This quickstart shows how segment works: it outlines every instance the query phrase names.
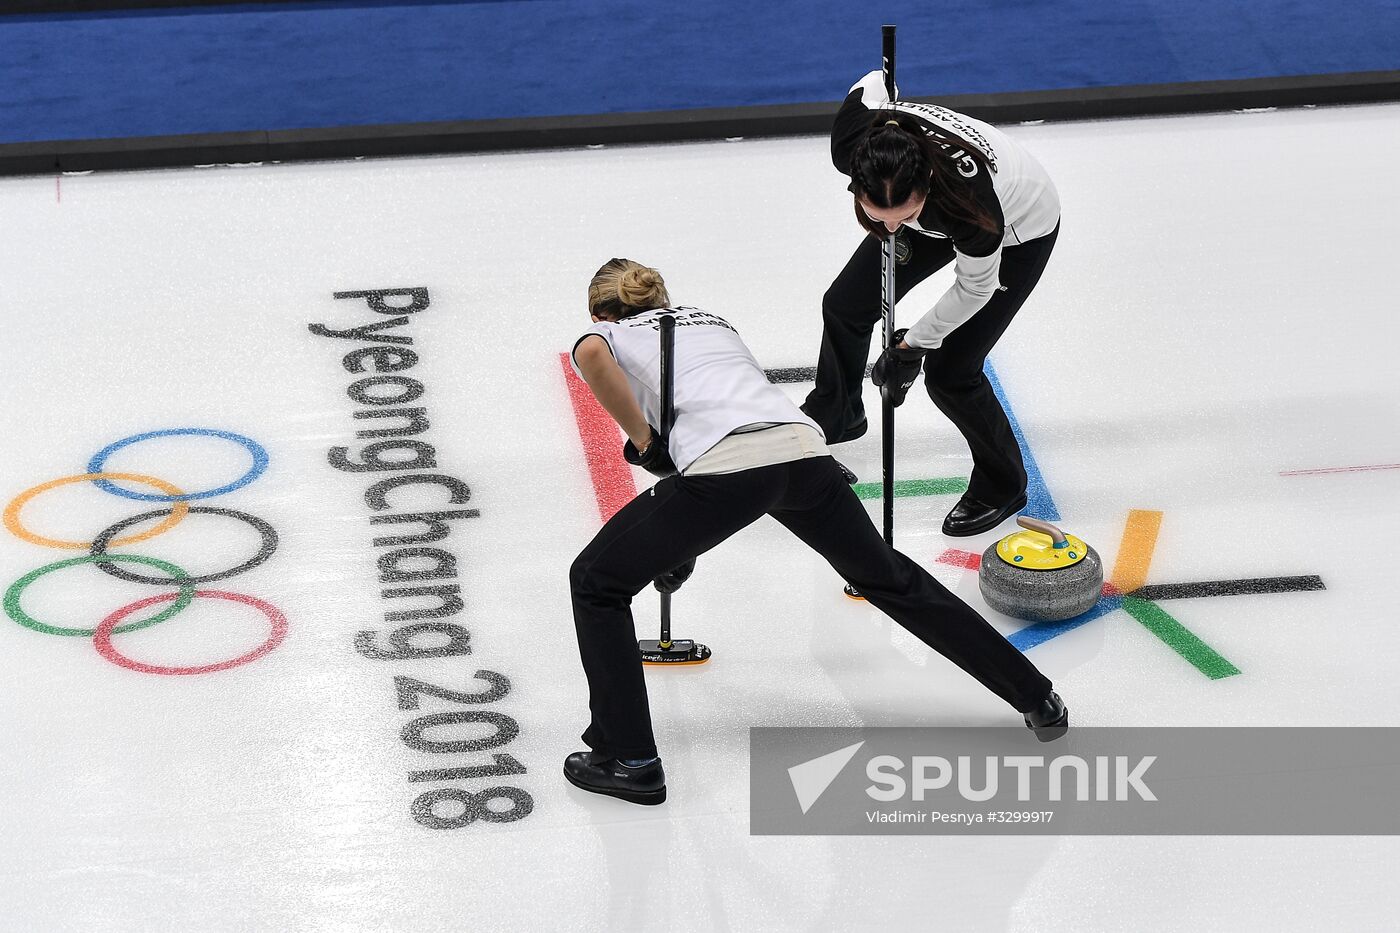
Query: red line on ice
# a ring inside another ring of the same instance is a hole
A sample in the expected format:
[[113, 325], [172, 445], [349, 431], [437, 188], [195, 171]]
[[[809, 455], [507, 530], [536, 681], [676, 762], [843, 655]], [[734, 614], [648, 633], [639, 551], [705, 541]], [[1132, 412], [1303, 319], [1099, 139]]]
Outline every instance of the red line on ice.
[[1400, 464], [1380, 464], [1378, 465], [1365, 465], [1345, 467], [1323, 468], [1318, 469], [1285, 471], [1279, 473], [1280, 476], [1315, 475], [1354, 472], [1388, 470], [1400, 469]]
[[621, 455], [622, 431], [597, 401], [585, 383], [574, 373], [567, 353], [561, 353], [560, 357], [587, 463], [597, 499], [601, 518], [605, 522], [637, 495], [637, 489], [632, 471]]
[[981, 554], [955, 549], [946, 549], [936, 560], [937, 562], [963, 568], [969, 570], [976, 570], [980, 569]]

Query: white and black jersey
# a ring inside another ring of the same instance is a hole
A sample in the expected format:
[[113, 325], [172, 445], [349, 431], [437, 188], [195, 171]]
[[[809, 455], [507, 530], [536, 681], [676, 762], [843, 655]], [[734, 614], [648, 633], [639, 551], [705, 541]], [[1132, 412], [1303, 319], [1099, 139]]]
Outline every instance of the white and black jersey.
[[[905, 227], [921, 235], [951, 239], [955, 252], [956, 283], [909, 331], [906, 340], [912, 347], [937, 348], [946, 335], [977, 312], [997, 290], [1001, 250], [1052, 233], [1060, 219], [1059, 195], [1047, 173], [1026, 149], [992, 125], [935, 105], [889, 100], [880, 71], [870, 73], [851, 88], [836, 117], [831, 139], [832, 161], [843, 174], [850, 174], [852, 152], [867, 130], [891, 110], [914, 117], [940, 145], [945, 155], [967, 182], [977, 202], [998, 222], [996, 232], [944, 215], [930, 197], [916, 222]], [[966, 152], [970, 146], [982, 155], [990, 169], [988, 173]]]
[[[597, 322], [573, 345], [594, 334], [604, 337], [650, 425], [660, 425], [660, 314], [671, 313], [676, 319], [673, 383], [675, 419], [667, 445], [673, 461], [682, 473], [699, 457], [738, 428], [762, 424], [804, 424], [821, 431], [781, 390], [774, 386], [733, 327], [721, 317], [690, 306], [641, 312], [616, 322]], [[570, 358], [576, 373], [579, 367], [571, 351]]]

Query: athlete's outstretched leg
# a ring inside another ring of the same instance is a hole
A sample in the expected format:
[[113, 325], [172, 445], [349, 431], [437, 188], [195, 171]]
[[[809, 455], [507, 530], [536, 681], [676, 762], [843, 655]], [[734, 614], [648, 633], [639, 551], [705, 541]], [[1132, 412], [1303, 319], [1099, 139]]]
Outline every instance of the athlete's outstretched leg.
[[815, 458], [792, 463], [792, 477], [784, 501], [770, 514], [825, 558], [842, 577], [856, 587], [867, 600], [940, 654], [944, 655], [1021, 713], [1031, 712], [1050, 695], [1051, 683], [1033, 664], [972, 608], [955, 596], [912, 560], [886, 544], [854, 492], [846, 484], [830, 458]]

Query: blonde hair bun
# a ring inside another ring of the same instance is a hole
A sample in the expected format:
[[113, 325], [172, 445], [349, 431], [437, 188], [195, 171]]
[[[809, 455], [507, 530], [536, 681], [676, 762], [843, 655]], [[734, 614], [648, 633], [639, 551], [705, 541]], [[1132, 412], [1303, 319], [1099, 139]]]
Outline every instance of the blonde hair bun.
[[641, 311], [667, 307], [671, 303], [664, 280], [657, 270], [632, 260], [615, 258], [602, 266], [589, 284], [589, 308], [591, 313], [605, 319], [616, 320]]
[[624, 305], [635, 308], [649, 309], [667, 304], [664, 282], [660, 274], [654, 269], [640, 265], [633, 265], [624, 270], [618, 278], [618, 296]]

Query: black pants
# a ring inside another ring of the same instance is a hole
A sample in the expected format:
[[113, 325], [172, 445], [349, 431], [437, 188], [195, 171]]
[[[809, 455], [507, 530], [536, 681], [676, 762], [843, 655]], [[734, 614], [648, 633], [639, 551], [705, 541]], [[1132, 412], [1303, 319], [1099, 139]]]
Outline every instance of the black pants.
[[[999, 276], [1003, 287], [975, 315], [952, 332], [925, 359], [925, 384], [930, 398], [966, 439], [974, 459], [968, 491], [970, 496], [993, 506], [1010, 502], [1025, 491], [1027, 479], [1020, 451], [1006, 415], [982, 370], [987, 356], [1038, 282], [1053, 249], [1060, 228], [1022, 245], [1004, 247]], [[861, 393], [873, 330], [881, 318], [881, 240], [867, 236], [823, 297], [824, 328], [814, 388], [801, 408], [823, 428], [829, 442], [835, 442], [866, 418]], [[896, 266], [896, 300], [954, 259], [952, 242], [905, 231], [913, 252], [907, 264]]]
[[[591, 723], [582, 738], [595, 751], [612, 757], [647, 758], [657, 754], [630, 601], [657, 576], [710, 549], [767, 513], [816, 551], [876, 606], [936, 651], [953, 661], [1017, 710], [1028, 711], [1047, 695], [1052, 684], [1000, 633], [909, 558], [887, 545], [829, 455], [726, 474], [664, 479], [615, 514], [576, 559], [570, 571], [573, 610], [581, 657], [590, 690]], [[775, 601], [774, 613], [782, 612], [781, 601]]]

